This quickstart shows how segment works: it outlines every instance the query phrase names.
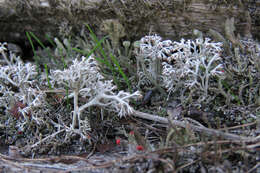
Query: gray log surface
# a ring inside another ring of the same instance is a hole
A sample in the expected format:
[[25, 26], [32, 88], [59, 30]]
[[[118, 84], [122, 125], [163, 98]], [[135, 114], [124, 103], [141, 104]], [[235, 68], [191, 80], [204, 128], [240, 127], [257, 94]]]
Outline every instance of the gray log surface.
[[249, 0], [245, 1], [237, 0], [0, 0], [0, 41], [16, 42], [29, 45], [25, 32], [30, 31], [39, 37], [42, 41], [46, 40], [46, 33], [51, 37], [57, 37], [62, 32], [71, 32], [75, 33], [80, 32], [85, 22], [90, 25], [97, 35], [103, 35], [101, 28], [104, 21], [108, 19], [116, 19], [124, 26], [126, 35], [123, 39], [128, 40], [139, 39], [143, 36], [152, 32], [157, 33], [161, 36], [168, 39], [178, 39], [182, 37], [187, 38], [191, 35], [193, 29], [197, 29], [206, 33], [209, 29], [213, 29], [224, 35], [224, 28], [225, 20], [232, 17], [235, 17], [236, 34], [244, 35], [248, 26], [248, 20], [245, 15], [250, 14], [252, 26], [250, 30], [255, 38], [260, 38], [260, 0]]

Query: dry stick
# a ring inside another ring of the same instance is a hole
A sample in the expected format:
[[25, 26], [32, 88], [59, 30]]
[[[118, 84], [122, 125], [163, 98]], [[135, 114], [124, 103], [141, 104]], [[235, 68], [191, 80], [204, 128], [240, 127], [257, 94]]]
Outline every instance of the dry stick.
[[177, 168], [176, 172], [179, 172], [180, 170], [185, 168], [186, 167], [191, 166], [191, 165], [200, 161], [200, 159], [198, 159], [193, 161], [192, 161], [181, 166]]
[[235, 126], [231, 127], [220, 128], [219, 130], [231, 130], [240, 128], [244, 128], [250, 126], [256, 125], [258, 123], [255, 121], [250, 123], [249, 123]]
[[257, 163], [256, 165], [246, 172], [247, 173], [251, 173], [256, 170], [260, 167], [260, 163]]
[[[21, 163], [19, 164], [27, 168], [29, 167], [33, 169], [45, 169], [58, 170], [64, 170], [64, 171], [71, 168], [71, 166], [65, 165], [67, 166], [63, 165], [57, 164], [52, 165], [54, 164], [44, 164], [38, 163], [40, 164], [36, 163]], [[44, 171], [48, 172], [46, 170]]]
[[78, 167], [70, 169], [67, 169], [66, 172], [69, 172], [84, 171], [98, 169], [111, 167], [118, 164], [119, 163], [129, 162], [129, 163], [137, 161], [140, 159], [149, 159], [158, 160], [166, 164], [171, 169], [173, 169], [174, 168], [170, 161], [169, 161], [165, 159], [154, 157], [153, 155], [149, 155], [149, 154], [144, 153], [142, 154], [135, 154], [128, 156], [122, 157], [118, 159], [114, 159], [114, 160], [102, 163], [98, 165], [96, 164], [94, 165]]
[[60, 130], [48, 136], [36, 143], [30, 146], [32, 148], [33, 148], [40, 144], [44, 142], [48, 139], [53, 137], [66, 130], [67, 129], [63, 129], [61, 130]]
[[21, 169], [24, 170], [28, 169], [30, 167], [32, 169], [45, 169], [45, 172], [47, 168], [48, 169], [54, 170], [52, 169], [59, 170], [63, 170], [65, 171], [66, 169], [70, 169], [73, 167], [69, 165], [69, 166], [62, 165], [58, 164], [45, 164], [37, 163], [23, 162], [20, 160], [18, 160], [14, 161], [3, 158], [1, 158], [1, 162], [2, 160], [5, 164], [5, 166], [16, 167]]
[[18, 162], [16, 162], [2, 158], [1, 159], [2, 162], [3, 160], [5, 167], [14, 167], [19, 168], [24, 170], [25, 168], [26, 167], [22, 165]]
[[257, 142], [257, 138], [253, 138], [240, 136], [234, 134], [228, 133], [223, 132], [218, 130], [206, 128], [207, 127], [196, 126], [191, 124], [187, 122], [183, 122], [176, 120], [172, 120], [162, 117], [159, 116], [141, 112], [134, 110], [132, 114], [134, 116], [140, 118], [154, 121], [166, 124], [170, 123], [170, 125], [175, 126], [177, 126], [185, 128], [188, 126], [191, 129], [197, 132], [203, 133], [209, 136], [214, 136], [221, 137], [225, 139], [232, 140], [237, 140], [245, 142]]

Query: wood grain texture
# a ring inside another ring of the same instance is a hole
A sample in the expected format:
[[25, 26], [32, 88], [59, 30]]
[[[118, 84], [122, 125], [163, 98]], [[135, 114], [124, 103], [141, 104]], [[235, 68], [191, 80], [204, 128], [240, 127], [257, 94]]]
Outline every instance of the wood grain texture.
[[235, 17], [236, 33], [243, 36], [247, 25], [247, 21], [245, 14], [249, 12], [251, 18], [252, 26], [251, 30], [254, 37], [260, 38], [260, 0], [249, 0], [243, 3], [238, 0], [227, 0], [223, 1], [211, 0], [147, 0], [148, 1], [140, 0], [83, 0], [26, 0], [22, 1], [18, 0], [0, 0], [0, 41], [20, 42], [28, 44], [25, 34], [26, 31], [33, 31], [42, 41], [46, 40], [45, 33], [52, 37], [57, 37], [62, 29], [68, 30], [73, 33], [80, 32], [84, 23], [88, 23], [93, 28], [97, 35], [102, 35], [101, 28], [103, 21], [110, 19], [117, 19], [125, 28], [127, 34], [124, 39], [132, 40], [137, 39], [152, 32], [160, 35], [165, 38], [174, 39], [178, 39], [181, 37], [190, 37], [193, 29], [197, 29], [206, 33], [209, 29], [213, 29], [223, 34], [225, 21], [228, 18]]

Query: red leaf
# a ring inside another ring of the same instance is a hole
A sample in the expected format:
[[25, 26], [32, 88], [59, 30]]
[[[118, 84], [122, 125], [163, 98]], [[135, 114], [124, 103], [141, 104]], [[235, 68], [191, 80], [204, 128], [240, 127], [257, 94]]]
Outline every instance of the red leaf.
[[[26, 105], [19, 101], [14, 104], [14, 105], [9, 111], [15, 118], [19, 119], [22, 115], [19, 111], [19, 107], [20, 108], [22, 109], [26, 107]], [[27, 116], [31, 117], [30, 116], [30, 111], [29, 114]]]

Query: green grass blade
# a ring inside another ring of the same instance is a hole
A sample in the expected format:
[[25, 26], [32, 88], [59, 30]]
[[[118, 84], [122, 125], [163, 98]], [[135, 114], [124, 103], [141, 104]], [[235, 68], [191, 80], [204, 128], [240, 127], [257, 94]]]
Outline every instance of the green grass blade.
[[66, 87], [66, 101], [67, 109], [70, 109], [69, 94], [69, 89], [70, 88]]
[[47, 64], [44, 64], [45, 71], [46, 75], [49, 88], [49, 89], [53, 89], [52, 88], [49, 77]]
[[33, 51], [34, 57], [35, 60], [37, 65], [37, 69], [38, 75], [40, 74], [40, 70], [39, 59], [37, 57], [35, 48], [31, 37], [29, 32], [26, 32], [26, 35], [28, 39]]
[[103, 57], [104, 58], [104, 62], [109, 68], [112, 72], [115, 72], [115, 70], [113, 66], [108, 60], [108, 57], [105, 52], [101, 44], [104, 42], [104, 41], [108, 36], [105, 37], [102, 42], [99, 41], [97, 37], [88, 24], [85, 24], [88, 29], [90, 32], [90, 34], [93, 40], [96, 44], [97, 47], [99, 51]]
[[[58, 61], [54, 58], [53, 57], [51, 54], [50, 50], [47, 49], [45, 45], [44, 47], [44, 45], [40, 40], [34, 33], [30, 32], [26, 32], [27, 38], [29, 35], [31, 45], [33, 45], [32, 39], [30, 38], [34, 38], [39, 45], [44, 49], [48, 51], [49, 58], [52, 58], [53, 59], [56, 64], [57, 62]], [[33, 47], [34, 55], [36, 55], [35, 52], [35, 47]], [[52, 44], [53, 42], [49, 40]]]
[[52, 40], [48, 34], [45, 35], [45, 36], [49, 42], [53, 47], [56, 47], [56, 45], [53, 40]]
[[59, 54], [60, 54], [63, 65], [63, 68], [66, 69], [67, 67], [67, 62], [66, 64], [65, 59], [63, 55], [63, 50], [59, 48], [58, 47]]
[[128, 77], [126, 75], [123, 71], [119, 64], [119, 63], [115, 57], [114, 55], [110, 54], [110, 56], [113, 62], [116, 66], [117, 67], [119, 72], [125, 81], [128, 87], [129, 91], [131, 91], [131, 88]]
[[38, 40], [38, 37], [31, 32], [28, 33], [38, 42], [38, 43], [41, 47], [45, 49], [46, 48], [42, 42], [41, 42], [39, 38]]
[[[106, 35], [105, 37], [104, 37], [96, 43], [96, 44], [93, 49], [89, 52], [76, 48], [73, 48], [71, 49], [82, 54], [88, 58], [90, 56], [100, 47], [101, 47], [101, 45], [107, 37]], [[109, 65], [110, 64], [105, 61], [101, 59], [97, 60], [100, 61], [100, 62], [109, 66]]]
[[[99, 42], [98, 38], [97, 37], [92, 30], [88, 24], [85, 24], [88, 29], [90, 32], [90, 34], [93, 40], [96, 44], [96, 46], [98, 46], [99, 51], [103, 57], [105, 61], [109, 64], [110, 64], [108, 60], [107, 56], [104, 50], [101, 45], [102, 44], [98, 44]], [[112, 67], [111, 64], [110, 67]]]
[[[120, 88], [120, 83], [116, 77], [117, 70], [115, 69], [113, 63], [112, 65], [108, 59], [108, 57], [105, 52], [101, 44], [102, 44], [104, 40], [101, 42], [99, 41], [97, 37], [88, 24], [85, 24], [88, 29], [93, 40], [96, 44], [97, 47], [103, 58], [103, 63], [111, 70], [113, 77], [113, 79], [118, 88]], [[102, 59], [96, 59], [99, 61]]]
[[35, 56], [35, 48], [30, 35], [29, 32], [26, 32], [26, 35], [32, 48], [34, 54]]

